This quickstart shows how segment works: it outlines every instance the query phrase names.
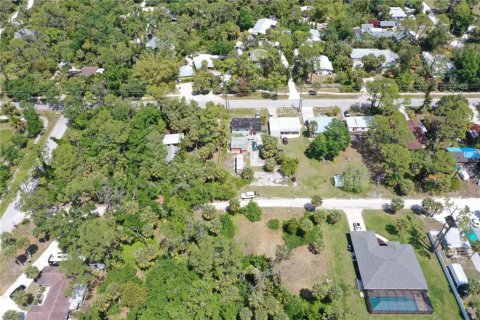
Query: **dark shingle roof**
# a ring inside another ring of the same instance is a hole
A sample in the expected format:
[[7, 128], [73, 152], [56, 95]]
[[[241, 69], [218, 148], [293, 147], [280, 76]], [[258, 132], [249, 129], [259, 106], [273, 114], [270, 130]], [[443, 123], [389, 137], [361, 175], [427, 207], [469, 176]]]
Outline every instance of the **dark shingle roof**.
[[262, 131], [261, 119], [259, 118], [233, 118], [231, 121], [231, 129], [239, 131], [240, 130], [252, 130], [258, 132]]
[[350, 232], [352, 242], [356, 257], [361, 278], [365, 290], [381, 289], [426, 290], [427, 286], [423, 273], [411, 245], [400, 244], [399, 242], [387, 242], [386, 245], [379, 245], [375, 233], [367, 231]]

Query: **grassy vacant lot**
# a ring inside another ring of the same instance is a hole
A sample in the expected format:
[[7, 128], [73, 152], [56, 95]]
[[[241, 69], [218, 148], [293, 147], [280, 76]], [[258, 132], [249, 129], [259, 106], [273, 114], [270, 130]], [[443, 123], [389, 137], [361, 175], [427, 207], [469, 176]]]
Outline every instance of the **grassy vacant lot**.
[[[2, 254], [0, 254], [0, 294], [3, 294], [6, 290], [24, 270], [28, 263], [25, 263], [25, 267], [22, 266], [16, 263], [15, 259], [8, 259]], [[30, 250], [32, 255], [32, 261], [35, 261], [45, 250], [48, 246], [50, 242], [41, 242], [32, 236], [32, 231], [34, 226], [32, 222], [27, 224], [21, 224], [17, 227], [13, 233], [15, 235], [19, 235], [26, 236], [31, 244]], [[23, 255], [24, 256], [19, 256], [19, 260], [27, 259], [27, 256]]]
[[[264, 255], [270, 258], [275, 258], [275, 250], [277, 245], [283, 245], [282, 232], [281, 227], [277, 230], [270, 230], [267, 226], [269, 219], [277, 219], [281, 221], [287, 220], [293, 217], [301, 217], [304, 213], [304, 209], [292, 208], [264, 208], [261, 221], [251, 223], [242, 215], [236, 215], [233, 219], [237, 228], [235, 238], [239, 246], [245, 254], [249, 254]], [[306, 246], [300, 246], [292, 251], [289, 259], [280, 263], [281, 278], [284, 286], [293, 294], [299, 294], [300, 290], [304, 288], [311, 288], [315, 283], [320, 282], [324, 279], [329, 271], [328, 264], [328, 257], [326, 253], [315, 255], [310, 252]]]
[[[296, 177], [299, 186], [286, 188], [284, 187], [253, 187], [255, 191], [259, 192], [262, 197], [269, 197], [273, 196], [282, 197], [292, 197], [296, 196], [307, 197], [318, 194], [325, 198], [338, 197], [348, 198], [353, 197], [366, 197], [364, 196], [379, 197], [381, 196], [389, 198], [393, 195], [383, 186], [374, 185], [369, 192], [362, 194], [351, 194], [334, 187], [331, 181], [334, 175], [341, 174], [349, 163], [362, 161], [361, 156], [354, 148], [348, 148], [343, 152], [333, 161], [327, 161], [323, 162], [307, 158], [304, 153], [309, 144], [309, 139], [303, 137], [291, 139], [288, 145], [282, 145], [281, 148], [285, 150], [286, 154], [299, 160], [299, 164]], [[252, 187], [246, 187], [245, 189], [252, 189]]]
[[[433, 319], [460, 319], [459, 310], [453, 295], [450, 289], [447, 281], [435, 256], [426, 249], [424, 244], [429, 243], [426, 234], [427, 230], [432, 224], [432, 219], [419, 217], [409, 210], [405, 210], [394, 215], [378, 210], [364, 210], [363, 215], [367, 230], [371, 230], [385, 237], [391, 241], [399, 241], [402, 243], [411, 243], [414, 248], [429, 288], [428, 290], [434, 309]], [[418, 225], [422, 231], [421, 236], [412, 235], [407, 231], [400, 233], [395, 228], [396, 222], [399, 218], [407, 216], [411, 217], [412, 221]], [[422, 319], [427, 318], [423, 316], [417, 318]], [[408, 317], [408, 319], [415, 319], [415, 317]]]
[[0, 123], [0, 145], [5, 145], [11, 138], [13, 134], [13, 132], [7, 123]]
[[50, 133], [58, 120], [59, 116], [56, 112], [49, 110], [39, 111], [39, 114], [48, 118], [49, 122], [37, 144], [34, 144], [31, 139], [24, 151], [24, 155], [18, 165], [14, 178], [11, 182], [8, 190], [0, 203], [0, 217], [1, 217], [10, 203], [16, 196], [18, 190], [21, 185], [28, 176], [30, 171], [36, 163], [40, 150], [45, 144]]

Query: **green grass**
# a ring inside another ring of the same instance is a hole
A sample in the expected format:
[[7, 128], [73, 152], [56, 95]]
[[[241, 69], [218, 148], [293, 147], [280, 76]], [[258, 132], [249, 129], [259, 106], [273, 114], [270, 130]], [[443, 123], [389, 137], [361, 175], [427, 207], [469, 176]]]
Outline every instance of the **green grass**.
[[0, 205], [0, 217], [3, 215], [7, 207], [15, 198], [20, 186], [29, 175], [30, 170], [32, 169], [37, 161], [40, 151], [47, 141], [48, 136], [52, 130], [58, 119], [59, 115], [52, 111], [42, 111], [40, 115], [46, 116], [49, 120], [48, 126], [39, 140], [38, 144], [34, 144], [32, 140], [28, 143], [23, 157], [19, 163], [13, 179], [10, 183], [9, 189], [4, 196]]
[[[410, 243], [415, 249], [416, 254], [428, 285], [428, 290], [434, 309], [434, 314], [430, 317], [433, 319], [460, 319], [459, 309], [436, 257], [426, 249], [423, 243], [429, 244], [426, 234], [425, 222], [418, 216], [409, 210], [404, 210], [394, 215], [388, 214], [379, 210], [364, 210], [363, 215], [367, 230], [371, 230], [385, 237], [391, 241], [399, 241], [402, 243]], [[410, 216], [412, 221], [419, 226], [422, 232], [420, 237], [416, 236], [411, 236], [408, 231], [398, 233], [395, 228], [396, 222], [399, 218]], [[405, 319], [423, 319], [427, 317], [423, 316], [421, 317], [405, 317]], [[394, 319], [401, 319], [399, 316]]]
[[289, 145], [281, 145], [287, 155], [299, 159], [299, 165], [296, 175], [298, 186], [280, 187], [253, 187], [249, 186], [248, 189], [259, 192], [262, 197], [310, 197], [316, 194], [320, 195], [324, 198], [330, 198], [335, 197], [346, 198], [363, 197], [367, 196], [378, 197], [382, 196], [389, 198], [393, 195], [387, 189], [382, 186], [373, 186], [371, 190], [367, 192], [359, 194], [351, 194], [333, 186], [331, 180], [335, 174], [341, 174], [349, 163], [361, 161], [361, 157], [354, 149], [350, 148], [343, 152], [333, 161], [327, 161], [323, 162], [312, 159], [308, 159], [304, 154], [304, 152], [310, 143], [308, 139], [303, 137], [289, 139]]
[[0, 145], [6, 145], [10, 140], [13, 135], [13, 131], [11, 129], [7, 128], [0, 127]]

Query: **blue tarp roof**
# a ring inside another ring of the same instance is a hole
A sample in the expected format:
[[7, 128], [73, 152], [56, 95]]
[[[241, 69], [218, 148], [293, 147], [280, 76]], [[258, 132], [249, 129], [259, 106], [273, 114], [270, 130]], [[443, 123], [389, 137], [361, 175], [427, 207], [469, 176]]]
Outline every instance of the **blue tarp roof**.
[[461, 152], [466, 159], [480, 159], [480, 152], [478, 149], [465, 147], [452, 147], [445, 149], [450, 152]]

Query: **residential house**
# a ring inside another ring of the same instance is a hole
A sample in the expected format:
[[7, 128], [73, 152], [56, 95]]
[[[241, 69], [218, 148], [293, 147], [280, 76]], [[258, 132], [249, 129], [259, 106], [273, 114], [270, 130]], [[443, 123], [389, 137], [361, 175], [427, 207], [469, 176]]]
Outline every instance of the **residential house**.
[[232, 136], [230, 142], [230, 151], [233, 153], [238, 153], [242, 154], [244, 153], [248, 153], [248, 151], [249, 141], [247, 137], [243, 136]]
[[321, 55], [314, 59], [313, 64], [313, 68], [315, 73], [319, 75], [328, 75], [332, 74], [334, 70], [331, 62], [328, 57], [324, 55]]
[[399, 59], [398, 55], [390, 50], [383, 50], [371, 48], [366, 49], [360, 48], [355, 48], [350, 55], [353, 61], [353, 66], [354, 68], [358, 66], [361, 67], [363, 66], [362, 59], [365, 56], [372, 54], [378, 57], [382, 55], [385, 56], [386, 62], [381, 66], [385, 68], [396, 63]]
[[36, 36], [34, 31], [30, 29], [22, 28], [14, 33], [14, 39], [22, 39], [26, 41], [32, 41], [36, 40]]
[[346, 117], [345, 119], [346, 125], [350, 133], [361, 133], [369, 130], [373, 117], [371, 116], [354, 116], [352, 117]]
[[168, 134], [164, 135], [162, 143], [166, 146], [167, 150], [167, 155], [165, 159], [168, 163], [174, 159], [175, 155], [179, 148], [178, 146], [181, 142], [182, 138], [183, 139], [184, 135], [183, 133], [179, 133], [177, 134]]
[[245, 167], [244, 157], [243, 154], [237, 154], [235, 160], [235, 172], [240, 175]]
[[41, 305], [33, 305], [27, 313], [26, 320], [68, 320], [70, 310], [76, 310], [83, 301], [87, 290], [87, 287], [83, 285], [74, 285], [73, 290], [73, 295], [71, 298], [65, 297], [65, 293], [68, 283], [67, 278], [60, 272], [59, 267], [44, 267], [41, 271], [40, 275], [36, 282], [39, 286], [48, 288], [46, 295]]
[[446, 149], [455, 159], [457, 163], [463, 164], [470, 163], [476, 163], [480, 162], [480, 150], [474, 148], [464, 147], [451, 147]]
[[402, 20], [408, 17], [407, 16], [407, 15], [402, 8], [398, 7], [390, 7], [390, 16], [395, 20]]
[[312, 41], [317, 42], [321, 40], [321, 38], [319, 30], [315, 29], [310, 29], [309, 32], [311, 36], [311, 39], [307, 40], [308, 41]]
[[159, 46], [159, 41], [161, 40], [155, 36], [151, 34], [147, 34], [147, 42], [145, 46], [148, 49], [156, 50]]
[[300, 136], [302, 128], [302, 126], [298, 117], [271, 117], [269, 120], [269, 125], [270, 135], [280, 138], [281, 137], [290, 137], [292, 138]]
[[193, 58], [193, 63], [195, 67], [196, 70], [200, 70], [202, 67], [205, 62], [207, 66], [207, 69], [212, 69], [214, 68], [213, 57], [212, 55], [206, 54], [200, 54], [194, 57]]
[[84, 67], [80, 70], [80, 74], [84, 76], [89, 76], [95, 74], [104, 74], [102, 73], [106, 70], [104, 68], [94, 67]]
[[392, 241], [384, 242], [378, 239], [375, 233], [370, 231], [356, 231], [350, 233], [353, 248], [359, 275], [357, 282], [359, 289], [363, 291], [368, 311], [373, 314], [433, 314], [433, 307], [428, 294], [428, 287], [419, 263], [411, 245]]
[[383, 28], [376, 27], [372, 24], [368, 23], [370, 24], [362, 24], [359, 30], [358, 29], [358, 33], [366, 33], [373, 37], [392, 37], [395, 35], [394, 34], [393, 30], [387, 30]]
[[254, 27], [248, 30], [251, 34], [256, 35], [257, 35], [261, 34], [266, 35], [268, 30], [273, 27], [277, 26], [277, 21], [269, 18], [263, 18], [258, 20]]
[[261, 119], [259, 118], [232, 118], [230, 126], [231, 128], [231, 133], [234, 134], [240, 134], [244, 136], [253, 135], [255, 135], [262, 132], [262, 126]]
[[426, 66], [430, 68], [433, 76], [436, 77], [444, 77], [449, 71], [453, 69], [453, 63], [446, 56], [442, 54], [438, 54], [434, 55], [429, 52], [422, 52], [422, 56]]
[[179, 77], [180, 79], [184, 78], [191, 77], [195, 74], [195, 72], [192, 66], [188, 65], [184, 65], [184, 66], [179, 67]]
[[332, 120], [336, 118], [324, 116], [319, 116], [321, 117], [311, 117], [306, 120], [308, 126], [312, 121], [315, 121], [317, 124], [317, 130], [315, 131], [315, 135], [316, 134], [324, 133], [326, 130], [328, 126], [332, 121]]
[[408, 120], [407, 123], [408, 127], [415, 137], [413, 141], [409, 144], [407, 146], [408, 149], [413, 150], [423, 149], [428, 142], [428, 138], [426, 134], [428, 132], [425, 126], [418, 120]]

